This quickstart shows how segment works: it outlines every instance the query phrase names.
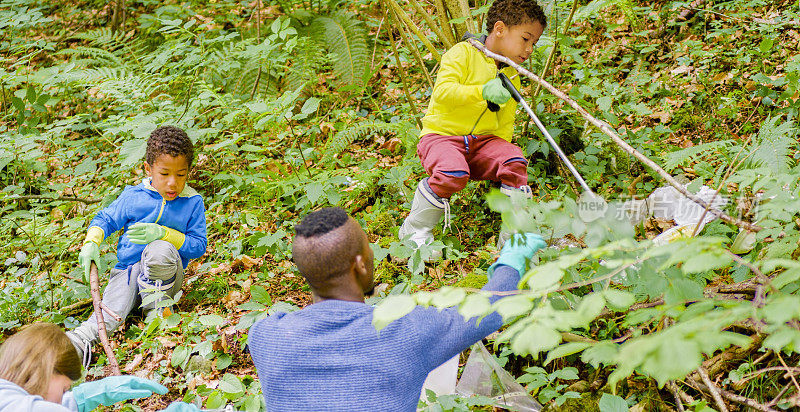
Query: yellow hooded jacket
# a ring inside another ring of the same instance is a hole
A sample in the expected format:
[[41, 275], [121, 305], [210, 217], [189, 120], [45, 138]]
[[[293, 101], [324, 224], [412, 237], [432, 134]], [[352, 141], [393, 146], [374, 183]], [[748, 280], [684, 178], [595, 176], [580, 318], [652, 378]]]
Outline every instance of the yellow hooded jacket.
[[521, 85], [515, 69], [507, 66], [499, 70], [494, 60], [486, 56], [467, 42], [460, 42], [447, 51], [442, 57], [441, 64], [432, 93], [427, 113], [422, 120], [423, 127], [420, 136], [431, 134], [454, 136], [470, 134], [477, 135], [495, 135], [510, 142], [513, 133], [515, 113], [517, 103], [512, 99], [500, 106], [499, 112], [484, 111], [488, 106], [482, 95], [483, 84], [496, 77], [499, 71], [504, 73], [509, 77], [518, 90]]

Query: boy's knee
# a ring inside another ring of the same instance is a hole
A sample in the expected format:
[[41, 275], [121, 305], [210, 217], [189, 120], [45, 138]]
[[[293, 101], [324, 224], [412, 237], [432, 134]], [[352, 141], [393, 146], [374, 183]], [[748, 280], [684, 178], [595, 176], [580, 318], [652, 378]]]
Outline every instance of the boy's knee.
[[464, 189], [469, 180], [470, 174], [465, 171], [456, 170], [452, 171], [437, 171], [428, 181], [431, 188], [437, 195], [443, 198], [448, 198], [453, 194]]
[[180, 256], [177, 249], [173, 244], [163, 240], [156, 240], [149, 243], [142, 252], [142, 261], [146, 264], [153, 262], [158, 263], [174, 263], [180, 261]]

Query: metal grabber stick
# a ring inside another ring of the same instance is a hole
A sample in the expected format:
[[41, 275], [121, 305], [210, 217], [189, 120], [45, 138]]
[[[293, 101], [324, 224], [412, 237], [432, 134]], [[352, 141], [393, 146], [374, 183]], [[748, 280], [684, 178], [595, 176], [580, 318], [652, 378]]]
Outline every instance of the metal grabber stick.
[[513, 99], [521, 105], [531, 118], [553, 148], [569, 170], [577, 180], [585, 192], [593, 193], [593, 192], [568, 158], [552, 137], [539, 119], [508, 77], [503, 73], [499, 73], [498, 76], [501, 80], [503, 85], [511, 94]]

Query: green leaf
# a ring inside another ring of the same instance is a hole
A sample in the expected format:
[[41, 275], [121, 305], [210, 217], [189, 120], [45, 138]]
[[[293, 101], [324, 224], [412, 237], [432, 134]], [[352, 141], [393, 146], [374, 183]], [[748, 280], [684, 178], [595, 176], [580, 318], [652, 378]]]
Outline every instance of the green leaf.
[[189, 356], [192, 352], [188, 346], [184, 345], [178, 345], [172, 352], [171, 360], [170, 362], [172, 367], [182, 367], [188, 359]]
[[636, 300], [635, 296], [632, 293], [615, 289], [608, 289], [603, 291], [603, 295], [610, 306], [614, 309], [620, 311], [624, 310], [630, 307]]
[[572, 367], [566, 367], [555, 371], [550, 374], [550, 380], [558, 379], [567, 380], [573, 380], [580, 379], [576, 368]]
[[768, 53], [772, 48], [774, 44], [774, 40], [768, 37], [764, 37], [760, 43], [759, 44], [759, 50], [764, 54]]
[[459, 307], [458, 312], [463, 316], [466, 321], [474, 317], [481, 317], [491, 313], [491, 304], [489, 301], [489, 297], [478, 293], [474, 293], [467, 296]]
[[310, 203], [314, 204], [319, 200], [323, 193], [324, 188], [322, 183], [315, 181], [305, 186], [305, 191], [308, 199]]
[[199, 322], [205, 326], [212, 327], [220, 326], [224, 323], [224, 319], [222, 316], [214, 314], [209, 314], [207, 315], [203, 315], [199, 317]]
[[608, 96], [602, 96], [597, 99], [598, 108], [602, 111], [605, 112], [609, 111], [613, 102], [612, 98]]
[[257, 302], [268, 306], [272, 304], [272, 300], [269, 294], [266, 289], [262, 286], [253, 284], [250, 288], [251, 299]]
[[627, 404], [625, 400], [617, 395], [613, 395], [608, 393], [603, 393], [598, 405], [601, 412], [627, 412], [629, 409]]
[[373, 318], [372, 323], [376, 330], [380, 331], [395, 320], [399, 319], [412, 311], [416, 307], [416, 303], [414, 297], [410, 295], [390, 295], [380, 302], [375, 308], [373, 312]]
[[219, 382], [219, 389], [226, 393], [231, 394], [236, 394], [243, 393], [245, 389], [240, 379], [234, 375], [229, 373], [226, 373]]
[[121, 164], [123, 167], [132, 165], [138, 162], [143, 161], [146, 149], [146, 139], [133, 139], [125, 141], [120, 149]]
[[431, 302], [432, 305], [438, 308], [446, 308], [458, 305], [462, 303], [466, 297], [466, 293], [463, 289], [450, 287], [444, 287], [434, 293]]
[[232, 362], [233, 359], [231, 355], [224, 353], [219, 355], [216, 359], [215, 368], [219, 371], [223, 370], [229, 366]]
[[527, 326], [520, 332], [515, 335], [511, 340], [511, 349], [515, 354], [524, 355], [530, 354], [536, 358], [539, 352], [549, 350], [557, 346], [561, 341], [561, 336], [559, 332], [551, 328], [535, 323]]
[[593, 344], [586, 342], [569, 342], [560, 345], [554, 349], [549, 351], [546, 358], [544, 365], [549, 364], [553, 360], [580, 352], [587, 348], [591, 347]]
[[530, 312], [533, 308], [533, 302], [530, 296], [521, 294], [503, 298], [496, 301], [493, 305], [494, 309], [506, 320], [512, 319]]

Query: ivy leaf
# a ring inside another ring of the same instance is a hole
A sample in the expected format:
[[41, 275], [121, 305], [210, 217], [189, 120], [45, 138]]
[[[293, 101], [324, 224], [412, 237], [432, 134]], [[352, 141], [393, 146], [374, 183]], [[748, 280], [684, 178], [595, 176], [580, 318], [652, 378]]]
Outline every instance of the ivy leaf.
[[412, 311], [416, 307], [416, 303], [414, 297], [410, 295], [390, 295], [379, 303], [375, 308], [373, 312], [373, 318], [372, 323], [376, 330], [380, 331], [394, 321], [404, 316]]
[[603, 393], [598, 405], [601, 412], [627, 412], [629, 409], [627, 404], [625, 400], [619, 396], [606, 393]]

